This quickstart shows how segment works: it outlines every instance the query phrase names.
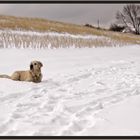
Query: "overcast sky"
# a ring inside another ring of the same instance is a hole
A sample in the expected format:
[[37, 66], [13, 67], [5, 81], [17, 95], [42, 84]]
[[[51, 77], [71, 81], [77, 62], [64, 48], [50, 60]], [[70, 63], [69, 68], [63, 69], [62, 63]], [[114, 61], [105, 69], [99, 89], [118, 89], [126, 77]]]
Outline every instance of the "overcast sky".
[[110, 21], [111, 23], [115, 18], [115, 14], [118, 10], [122, 10], [122, 9], [125, 4], [0, 4], [0, 14], [3, 15], [10, 15], [28, 17], [39, 17], [57, 21], [61, 21], [79, 24], [83, 24], [87, 23], [95, 25], [97, 25], [97, 22], [99, 18], [100, 24], [105, 26], [110, 25]]

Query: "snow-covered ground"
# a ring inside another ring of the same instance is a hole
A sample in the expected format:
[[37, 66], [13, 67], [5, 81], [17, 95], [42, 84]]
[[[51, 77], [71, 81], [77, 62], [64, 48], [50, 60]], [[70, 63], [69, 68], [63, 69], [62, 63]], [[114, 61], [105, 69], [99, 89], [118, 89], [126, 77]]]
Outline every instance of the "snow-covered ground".
[[90, 127], [83, 132], [82, 131], [82, 135], [105, 135], [103, 136], [110, 135], [116, 135], [114, 136], [120, 135], [131, 136], [131, 135], [135, 136], [139, 136], [140, 134], [140, 120], [139, 122], [140, 114], [140, 95], [136, 95], [138, 96], [133, 96], [130, 98], [125, 99], [125, 100], [120, 103], [115, 104], [106, 108], [96, 115], [96, 117], [101, 118], [103, 119], [101, 120], [99, 120], [95, 125]]
[[24, 70], [29, 69], [29, 65], [32, 60], [40, 60], [44, 65], [42, 69], [43, 77], [43, 81], [40, 83], [19, 82], [6, 79], [0, 79], [0, 135], [41, 135], [49, 136], [52, 135], [109, 135], [140, 135], [140, 121], [138, 116], [140, 116], [140, 59], [140, 46], [127, 46], [129, 47], [111, 48], [79, 48], [41, 49], [0, 49], [0, 74], [7, 74], [9, 75], [16, 70]]

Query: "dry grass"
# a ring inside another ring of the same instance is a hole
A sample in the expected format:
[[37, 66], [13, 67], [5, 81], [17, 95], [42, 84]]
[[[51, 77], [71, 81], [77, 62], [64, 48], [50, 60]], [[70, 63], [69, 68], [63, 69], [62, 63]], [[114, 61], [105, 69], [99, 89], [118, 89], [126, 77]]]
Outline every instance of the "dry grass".
[[53, 47], [63, 46], [61, 47], [71, 46], [75, 45], [77, 47], [81, 47], [86, 46], [90, 47], [107, 46], [120, 46], [130, 44], [140, 44], [140, 37], [137, 35], [122, 33], [114, 32], [106, 30], [93, 28], [86, 27], [82, 25], [78, 25], [65, 23], [52, 21], [44, 19], [34, 18], [25, 18], [10, 16], [0, 16], [0, 29], [2, 30], [7, 29], [16, 30], [29, 31], [46, 32], [50, 32], [67, 33], [77, 35], [77, 34], [84, 35], [89, 35], [104, 36], [108, 38], [106, 39], [98, 39], [94, 40], [84, 39], [75, 39], [63, 37], [64, 38], [57, 37], [45, 36], [39, 37], [41, 36], [36, 36], [20, 35], [19, 36], [5, 33], [1, 34], [1, 38], [2, 38], [7, 41], [3, 43], [1, 43], [1, 46], [7, 43], [11, 43], [11, 40], [14, 41], [17, 46], [21, 46], [21, 44], [25, 46], [28, 46], [34, 42], [36, 43], [32, 44], [35, 46], [35, 44], [40, 44], [41, 47], [46, 47], [50, 42]]
[[53, 21], [39, 18], [25, 18], [10, 16], [0, 16], [0, 29], [5, 29], [22, 30], [26, 30], [44, 32], [48, 31], [53, 32], [57, 32], [62, 33], [66, 32], [72, 34], [80, 34], [85, 35], [87, 34], [102, 35], [102, 32], [103, 31], [92, 28], [86, 27], [82, 25], [71, 24], [67, 23]]

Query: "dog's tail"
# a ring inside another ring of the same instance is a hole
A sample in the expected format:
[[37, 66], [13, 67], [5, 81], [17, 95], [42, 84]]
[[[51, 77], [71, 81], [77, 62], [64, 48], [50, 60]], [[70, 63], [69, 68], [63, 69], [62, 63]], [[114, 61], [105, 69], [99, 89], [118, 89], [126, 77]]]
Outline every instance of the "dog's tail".
[[0, 78], [6, 78], [11, 79], [11, 77], [7, 75], [3, 74], [5, 75], [0, 75]]

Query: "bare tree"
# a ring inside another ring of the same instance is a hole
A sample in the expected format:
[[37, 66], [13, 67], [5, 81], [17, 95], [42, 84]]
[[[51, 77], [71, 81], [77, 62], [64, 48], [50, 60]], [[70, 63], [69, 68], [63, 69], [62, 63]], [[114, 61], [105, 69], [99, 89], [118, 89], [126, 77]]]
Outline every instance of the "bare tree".
[[131, 29], [131, 27], [133, 27], [135, 31], [136, 34], [140, 34], [140, 5], [130, 4], [131, 5], [127, 5], [123, 7], [123, 11], [122, 12], [118, 11], [116, 14], [116, 19], [128, 28]]

